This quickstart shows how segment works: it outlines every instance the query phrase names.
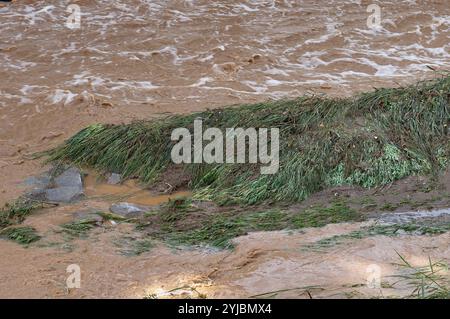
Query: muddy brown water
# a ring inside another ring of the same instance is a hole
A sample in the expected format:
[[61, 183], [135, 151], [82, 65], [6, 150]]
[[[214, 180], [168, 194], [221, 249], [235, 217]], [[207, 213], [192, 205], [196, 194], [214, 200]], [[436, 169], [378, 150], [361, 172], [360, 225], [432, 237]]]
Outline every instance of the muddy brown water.
[[30, 154], [56, 145], [86, 125], [99, 122], [116, 123], [159, 116], [171, 112], [188, 112], [227, 105], [293, 97], [305, 94], [322, 94], [345, 96], [375, 87], [396, 86], [435, 76], [428, 67], [438, 70], [448, 70], [450, 65], [449, 44], [450, 10], [446, 0], [420, 1], [384, 1], [381, 5], [381, 27], [373, 29], [367, 26], [369, 0], [328, 1], [297, 0], [271, 1], [148, 1], [144, 0], [114, 1], [79, 0], [70, 2], [79, 6], [81, 14], [80, 29], [70, 29], [65, 26], [69, 15], [66, 2], [18, 0], [0, 7], [0, 79], [0, 173], [3, 177], [0, 192], [0, 202], [16, 198], [24, 188], [19, 185], [22, 179], [39, 169], [40, 161], [31, 161]]
[[[222, 298], [248, 297], [263, 294], [269, 296], [278, 291], [275, 297], [292, 298], [310, 298], [303, 287], [311, 287], [307, 290], [313, 298], [384, 297], [408, 295], [412, 289], [401, 285], [391, 289], [386, 283], [391, 284], [396, 280], [390, 276], [399, 274], [397, 251], [415, 266], [427, 265], [428, 259], [450, 261], [449, 233], [437, 236], [404, 236], [393, 238], [378, 236], [338, 245], [322, 252], [305, 250], [304, 245], [334, 235], [344, 234], [360, 228], [362, 224], [338, 224], [291, 234], [285, 231], [254, 233], [236, 239], [235, 251], [215, 251], [200, 249], [170, 249], [161, 244], [139, 257], [129, 257], [121, 255], [113, 243], [118, 237], [132, 234], [132, 228], [126, 225], [94, 231], [88, 239], [75, 241], [76, 248], [69, 252], [52, 247], [34, 247], [26, 249], [8, 241], [0, 241], [2, 256], [0, 263], [0, 297], [47, 297], [70, 298], [102, 297], [139, 298], [151, 295], [161, 298], [174, 297], [198, 297], [193, 288], [210, 298]], [[42, 232], [59, 224], [65, 219], [70, 220], [69, 208], [60, 208], [37, 214], [26, 221], [26, 225], [33, 225]], [[67, 266], [75, 263], [81, 267], [81, 289], [66, 289]], [[384, 288], [374, 289], [366, 286], [373, 265], [379, 269]], [[168, 291], [179, 288], [173, 294]]]
[[[23, 179], [46, 169], [40, 160], [32, 159], [31, 154], [53, 147], [86, 125], [99, 122], [118, 123], [160, 116], [169, 112], [183, 113], [231, 104], [246, 103], [311, 94], [344, 96], [382, 86], [392, 87], [435, 76], [427, 66], [437, 70], [450, 69], [450, 11], [447, 1], [382, 1], [381, 8], [382, 26], [376, 30], [367, 27], [369, 1], [315, 1], [309, 0], [259, 1], [144, 1], [101, 1], [80, 0], [70, 2], [81, 6], [81, 28], [72, 30], [65, 27], [67, 2], [19, 0], [0, 5], [0, 174], [0, 203], [12, 200], [24, 191]], [[449, 235], [429, 236], [373, 237], [335, 247], [324, 253], [301, 250], [304, 243], [359, 228], [360, 224], [340, 224], [293, 234], [282, 232], [255, 233], [238, 239], [235, 251], [216, 252], [208, 250], [173, 250], [161, 245], [138, 257], [121, 256], [113, 243], [116, 238], [134, 233], [127, 225], [96, 230], [91, 238], [77, 241], [71, 251], [49, 246], [26, 248], [0, 239], [0, 297], [140, 297], [149, 294], [165, 297], [170, 289], [184, 286], [195, 287], [209, 297], [244, 297], [284, 289], [278, 296], [300, 298], [308, 296], [299, 287], [315, 285], [327, 290], [311, 290], [312, 297], [337, 297], [404, 294], [402, 289], [382, 291], [353, 286], [366, 282], [368, 265], [376, 264], [381, 267], [383, 277], [395, 273], [396, 249], [416, 264], [426, 264], [428, 256], [449, 261]], [[87, 190], [91, 198], [78, 204], [43, 210], [25, 221], [50, 237], [59, 224], [70, 221], [74, 211], [90, 208], [108, 209], [110, 203], [100, 197], [137, 191], [136, 203], [149, 200], [156, 203], [168, 197], [154, 199], [131, 182], [117, 187], [101, 185]], [[66, 266], [73, 263], [79, 264], [82, 271], [82, 288], [68, 291], [65, 287]], [[189, 288], [178, 292], [189, 294]]]
[[[392, 286], [397, 279], [391, 276], [401, 274], [399, 253], [415, 266], [426, 266], [429, 259], [450, 262], [450, 233], [434, 236], [420, 236], [404, 235], [395, 237], [379, 236], [347, 241], [319, 249], [310, 247], [317, 241], [339, 235], [343, 235], [380, 222], [393, 222], [386, 213], [366, 222], [333, 224], [320, 228], [313, 228], [296, 231], [255, 232], [235, 239], [235, 250], [217, 250], [205, 247], [169, 247], [157, 241], [149, 251], [137, 256], [124, 255], [118, 243], [126, 239], [140, 239], [142, 235], [135, 230], [132, 224], [104, 223], [102, 227], [93, 229], [87, 238], [66, 240], [61, 236], [60, 225], [72, 221], [76, 213], [88, 210], [107, 211], [111, 203], [119, 198], [137, 204], [158, 205], [178, 196], [190, 195], [186, 192], [177, 192], [170, 195], [153, 195], [132, 180], [120, 185], [109, 185], [95, 175], [88, 175], [83, 179], [87, 198], [77, 203], [44, 209], [33, 214], [25, 220], [24, 225], [34, 227], [44, 238], [26, 249], [10, 241], [0, 240], [0, 250], [2, 254], [0, 261], [0, 296], [8, 298], [20, 297], [31, 298], [141, 298], [145, 297], [162, 298], [188, 298], [204, 296], [211, 298], [262, 298], [266, 297], [289, 298], [346, 298], [403, 297], [411, 293], [413, 288], [400, 284]], [[81, 287], [77, 289], [66, 289], [67, 266], [77, 264], [81, 270]], [[434, 211], [419, 211], [415, 213], [397, 213], [398, 217], [418, 218], [431, 217], [448, 213], [448, 208]], [[379, 273], [381, 286], [373, 288], [368, 285], [374, 269]]]
[[93, 197], [102, 198], [103, 200], [116, 201], [120, 199], [129, 203], [150, 206], [155, 206], [167, 202], [172, 199], [191, 196], [192, 192], [186, 190], [184, 191], [178, 191], [168, 194], [156, 194], [140, 186], [138, 181], [134, 179], [127, 180], [122, 183], [116, 184], [117, 185], [108, 184], [107, 181], [103, 180], [97, 175], [90, 173], [83, 179], [84, 192], [88, 197], [93, 198]]

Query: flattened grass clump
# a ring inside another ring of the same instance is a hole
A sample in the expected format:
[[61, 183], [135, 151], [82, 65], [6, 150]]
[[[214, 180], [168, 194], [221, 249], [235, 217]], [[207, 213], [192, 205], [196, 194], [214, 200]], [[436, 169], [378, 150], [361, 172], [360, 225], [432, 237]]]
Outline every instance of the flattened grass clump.
[[12, 240], [23, 245], [27, 245], [42, 238], [37, 233], [35, 229], [31, 227], [19, 227], [14, 225], [22, 223], [26, 217], [36, 210], [43, 207], [43, 204], [39, 202], [33, 201], [23, 198], [19, 198], [13, 204], [7, 204], [2, 208], [0, 210], [0, 238]]
[[185, 127], [193, 131], [194, 118], [203, 118], [203, 128], [214, 127], [222, 129], [237, 127], [280, 128], [280, 170], [275, 175], [259, 175], [259, 165], [227, 164], [185, 164], [184, 168], [192, 178], [191, 183], [196, 198], [213, 200], [221, 204], [232, 203], [256, 204], [267, 200], [276, 201], [301, 201], [313, 193], [331, 186], [356, 185], [368, 188], [387, 184], [410, 175], [421, 174], [435, 174], [448, 167], [450, 155], [450, 143], [448, 127], [450, 123], [450, 76], [428, 82], [424, 82], [404, 88], [380, 89], [351, 98], [342, 99], [336, 98], [308, 97], [224, 108], [186, 115], [171, 116], [163, 119], [144, 121], [123, 125], [108, 125], [96, 124], [83, 129], [59, 147], [49, 152], [49, 161], [66, 161], [93, 167], [99, 170], [121, 173], [124, 177], [137, 177], [145, 183], [152, 183], [171, 163], [170, 151], [175, 142], [170, 140], [171, 133], [175, 128]]
[[200, 211], [187, 206], [188, 200], [184, 204], [178, 203], [179, 209], [174, 209], [172, 204], [167, 204], [160, 213], [148, 217], [147, 222], [138, 225], [138, 230], [145, 230], [150, 237], [161, 239], [173, 245], [198, 246], [210, 246], [224, 249], [233, 248], [232, 239], [246, 234], [250, 232], [260, 231], [293, 230], [311, 227], [321, 227], [327, 224], [348, 221], [359, 221], [363, 219], [362, 215], [353, 210], [343, 202], [333, 202], [327, 206], [316, 206], [299, 212], [290, 210], [266, 209], [249, 212], [245, 209], [234, 211], [229, 211], [210, 213]]
[[42, 237], [37, 234], [37, 233], [35, 229], [31, 227], [10, 227], [0, 231], [0, 237], [15, 241], [16, 242], [23, 245], [27, 245], [33, 242], [37, 241]]
[[120, 248], [120, 253], [126, 256], [137, 256], [149, 251], [155, 246], [154, 241], [150, 238], [136, 238], [129, 236], [125, 236], [114, 241], [115, 245]]
[[337, 223], [347, 222], [352, 221], [360, 221], [363, 219], [362, 215], [355, 210], [351, 208], [343, 202], [336, 201], [332, 203], [332, 205], [328, 207], [321, 206], [317, 206], [310, 208], [303, 212], [298, 214], [292, 219], [292, 223], [295, 228], [316, 227], [322, 227], [328, 224]]
[[402, 262], [398, 265], [404, 269], [406, 273], [399, 275], [393, 277], [400, 278], [395, 284], [400, 283], [404, 283], [413, 289], [408, 298], [421, 299], [450, 299], [450, 278], [448, 266], [444, 261], [433, 262], [430, 257], [428, 265], [420, 267], [416, 267], [410, 264], [404, 257], [397, 253], [399, 256]]
[[232, 239], [236, 237], [244, 235], [251, 231], [262, 231], [277, 230], [286, 228], [288, 223], [287, 214], [279, 211], [264, 211], [262, 212], [250, 213], [233, 217], [221, 216], [222, 215], [206, 218], [194, 228], [189, 230], [179, 230], [175, 227], [167, 228], [162, 237], [170, 243], [176, 245], [206, 245], [219, 248], [233, 248]]
[[28, 215], [32, 213], [35, 210], [43, 207], [42, 203], [37, 202], [29, 200], [22, 198], [18, 198], [15, 202], [11, 204], [7, 204], [2, 208], [0, 210], [0, 230], [11, 225], [16, 224], [22, 223]]
[[322, 239], [312, 244], [306, 246], [306, 248], [316, 250], [325, 249], [332, 246], [341, 244], [353, 239], [361, 239], [374, 236], [387, 236], [392, 237], [405, 234], [414, 235], [438, 235], [450, 231], [450, 223], [446, 222], [430, 222], [424, 222], [418, 223], [410, 222], [412, 223], [398, 224], [372, 225], [363, 227], [361, 229], [353, 231], [347, 234], [337, 235]]
[[187, 215], [189, 211], [192, 211], [191, 203], [191, 199], [183, 197], [182, 198], [170, 199], [164, 208], [160, 216], [163, 221], [167, 223], [175, 222], [182, 219]]
[[70, 238], [86, 238], [89, 231], [94, 228], [97, 222], [97, 221], [90, 219], [83, 219], [81, 220], [75, 221], [60, 225], [61, 228], [63, 233], [67, 234]]

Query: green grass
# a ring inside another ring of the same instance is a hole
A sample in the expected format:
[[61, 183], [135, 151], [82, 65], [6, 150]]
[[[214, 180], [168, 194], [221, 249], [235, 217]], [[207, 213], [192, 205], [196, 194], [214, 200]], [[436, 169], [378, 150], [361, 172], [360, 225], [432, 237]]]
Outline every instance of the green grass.
[[36, 241], [37, 241], [41, 238], [37, 233], [35, 229], [31, 227], [12, 227], [4, 229], [0, 232], [0, 238], [6, 238], [10, 240], [12, 240], [18, 243], [23, 245], [27, 245]]
[[383, 205], [380, 209], [383, 211], [394, 211], [401, 205], [400, 203], [398, 204], [391, 203], [387, 203]]
[[168, 223], [175, 222], [184, 218], [188, 215], [189, 212], [193, 210], [193, 208], [191, 205], [192, 201], [190, 198], [182, 197], [175, 199], [169, 199], [168, 203], [165, 206], [161, 213], [161, 217], [162, 221]]
[[411, 235], [413, 234], [428, 235], [438, 235], [450, 231], [450, 223], [446, 222], [441, 223], [437, 222], [428, 224], [424, 222], [420, 224], [413, 223], [384, 225], [376, 225], [366, 226], [346, 234], [333, 236], [322, 239], [314, 243], [304, 246], [308, 249], [318, 250], [327, 248], [336, 245], [341, 244], [354, 239], [360, 239], [375, 236], [389, 236], [393, 237], [403, 233]]
[[450, 143], [448, 128], [450, 121], [450, 77], [446, 76], [429, 82], [424, 82], [404, 88], [380, 89], [349, 98], [302, 97], [295, 99], [236, 106], [185, 115], [178, 115], [160, 119], [121, 125], [95, 124], [83, 129], [60, 146], [48, 152], [50, 162], [69, 162], [92, 167], [102, 171], [112, 171], [122, 174], [124, 178], [137, 177], [144, 183], [151, 183], [171, 165], [170, 151], [175, 142], [170, 140], [172, 129], [186, 127], [192, 131], [194, 118], [202, 117], [204, 129], [215, 126], [221, 129], [236, 127], [280, 128], [280, 170], [275, 175], [260, 175], [258, 164], [187, 164], [183, 167], [190, 176], [195, 198], [213, 200], [221, 204], [234, 203], [256, 204], [265, 201], [278, 201], [293, 202], [303, 200], [313, 193], [331, 186], [356, 185], [368, 188], [387, 184], [407, 176], [417, 174], [435, 174], [448, 167], [450, 155]]
[[309, 227], [321, 227], [327, 224], [351, 221], [361, 221], [364, 217], [350, 208], [346, 203], [339, 201], [334, 201], [327, 206], [316, 206], [300, 211], [285, 211], [278, 209], [259, 210], [252, 212], [245, 210], [218, 212], [212, 214], [193, 209], [179, 202], [179, 209], [173, 209], [173, 204], [169, 204], [158, 214], [153, 215], [136, 227], [140, 230], [146, 230], [149, 236], [161, 239], [173, 245], [202, 246], [210, 246], [220, 248], [233, 248], [232, 239], [255, 231], [269, 231], [289, 229], [294, 230]]
[[298, 214], [292, 219], [292, 223], [295, 228], [314, 227], [322, 227], [328, 224], [345, 222], [352, 221], [362, 221], [362, 216], [360, 214], [343, 202], [335, 201], [332, 205], [328, 207], [320, 206], [315, 206], [309, 209], [302, 213]]
[[94, 228], [97, 222], [97, 221], [90, 219], [83, 219], [81, 220], [75, 221], [67, 223], [60, 225], [61, 229], [62, 232], [66, 234], [71, 238], [86, 238], [88, 234], [89, 231]]
[[15, 225], [22, 223], [28, 215], [29, 215], [34, 211], [43, 207], [43, 204], [39, 202], [29, 200], [21, 197], [19, 198], [11, 204], [7, 204], [2, 208], [0, 210], [0, 238], [5, 238], [16, 242], [23, 245], [27, 245], [40, 239], [41, 238], [32, 227], [20, 227]]
[[97, 212], [96, 214], [100, 216], [106, 221], [110, 220], [112, 220], [110, 221], [121, 222], [129, 220], [125, 217], [109, 212]]
[[206, 245], [219, 248], [234, 248], [231, 239], [244, 235], [250, 231], [276, 230], [284, 228], [287, 223], [283, 222], [286, 218], [286, 214], [278, 211], [268, 211], [266, 212], [249, 213], [233, 217], [217, 216], [208, 218], [202, 221], [201, 225], [191, 230], [178, 230], [174, 227], [170, 228], [163, 234], [163, 238], [171, 244], [180, 245]]
[[126, 256], [137, 256], [149, 251], [155, 246], [154, 241], [150, 238], [135, 238], [126, 236], [115, 241], [115, 245], [120, 247], [120, 253]]
[[25, 219], [30, 214], [37, 209], [42, 208], [42, 203], [25, 199], [23, 198], [18, 198], [15, 202], [11, 204], [7, 204], [2, 208], [0, 210], [0, 230], [6, 227], [16, 224], [22, 223]]
[[432, 262], [431, 258], [430, 258], [427, 266], [416, 267], [410, 264], [404, 257], [397, 253], [401, 259], [401, 263], [399, 265], [404, 271], [404, 273], [393, 277], [400, 278], [394, 285], [398, 283], [403, 283], [412, 288], [412, 293], [407, 297], [418, 299], [450, 299], [450, 277], [448, 271], [448, 265], [444, 262], [441, 261], [437, 262]]

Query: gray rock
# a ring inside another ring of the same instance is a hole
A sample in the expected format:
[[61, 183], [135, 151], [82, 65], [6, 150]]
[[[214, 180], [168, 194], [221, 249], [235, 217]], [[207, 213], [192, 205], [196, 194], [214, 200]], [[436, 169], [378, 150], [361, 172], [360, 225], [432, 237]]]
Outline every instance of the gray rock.
[[111, 173], [111, 174], [108, 179], [107, 182], [108, 184], [115, 185], [120, 183], [121, 181], [121, 175], [116, 173]]
[[25, 195], [29, 199], [41, 201], [45, 200], [45, 193], [46, 189], [50, 187], [51, 183], [51, 178], [49, 174], [45, 173], [41, 175], [36, 177], [34, 176], [27, 178], [24, 182], [25, 185], [33, 187], [32, 188], [32, 189], [26, 192]]
[[77, 187], [82, 188], [82, 180], [80, 170], [74, 167], [70, 167], [54, 179], [54, 182], [57, 187]]
[[41, 201], [45, 201], [46, 197], [46, 189], [44, 188], [36, 188], [34, 189], [29, 191], [24, 194], [25, 197], [32, 200]]
[[26, 179], [25, 178], [24, 184], [28, 186], [31, 186], [36, 189], [43, 189], [49, 187], [51, 180], [50, 176], [47, 174], [43, 174], [43, 175], [36, 177], [33, 176]]
[[130, 217], [130, 218], [134, 217], [138, 217], [142, 216], [145, 212], [149, 211], [149, 208], [144, 206], [136, 205], [124, 202], [114, 204], [110, 207], [110, 211], [115, 214], [125, 217]]
[[103, 220], [103, 217], [91, 211], [79, 211], [81, 212], [77, 212], [73, 213], [73, 216], [76, 221], [83, 220], [90, 220], [95, 221], [98, 223], [96, 224], [101, 224]]
[[70, 186], [63, 186], [61, 187], [54, 188], [45, 190], [45, 196], [48, 201], [57, 202], [61, 202], [68, 203], [74, 201], [84, 196], [82, 187]]
[[81, 174], [80, 170], [74, 167], [70, 167], [62, 173], [54, 178], [53, 183], [55, 187], [51, 188], [45, 190], [45, 197], [48, 201], [69, 203], [79, 199], [83, 196], [83, 187]]
[[25, 196], [31, 199], [43, 201], [62, 202], [68, 203], [81, 198], [83, 195], [83, 184], [80, 170], [74, 167], [69, 167], [56, 177], [52, 179], [50, 173], [45, 173], [40, 176], [27, 178], [25, 184], [33, 187], [33, 189], [25, 194]]

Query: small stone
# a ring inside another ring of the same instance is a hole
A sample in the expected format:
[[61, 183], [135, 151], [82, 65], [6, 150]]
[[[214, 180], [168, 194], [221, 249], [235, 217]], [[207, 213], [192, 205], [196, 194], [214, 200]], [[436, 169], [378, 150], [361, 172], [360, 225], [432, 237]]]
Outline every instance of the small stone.
[[26, 179], [25, 178], [24, 184], [28, 186], [31, 186], [36, 189], [41, 189], [46, 188], [50, 185], [51, 181], [51, 179], [49, 175], [47, 174], [43, 174], [43, 175], [36, 177], [30, 177]]
[[142, 216], [145, 212], [149, 211], [148, 207], [136, 205], [124, 202], [114, 204], [110, 207], [110, 211], [115, 214], [125, 217], [138, 217]]
[[83, 195], [83, 187], [81, 174], [80, 170], [74, 167], [70, 167], [52, 180], [50, 173], [45, 173], [39, 176], [27, 178], [24, 183], [29, 186], [33, 186], [32, 190], [27, 192], [26, 196], [31, 199], [43, 201], [62, 202], [68, 203], [80, 199]]
[[102, 102], [101, 105], [102, 108], [112, 108], [113, 106], [113, 104], [109, 102]]
[[56, 186], [61, 187], [78, 187], [82, 188], [82, 180], [80, 170], [74, 167], [71, 167], [58, 176], [54, 179]]
[[43, 201], [46, 199], [46, 189], [44, 188], [36, 188], [32, 190], [25, 193], [25, 197], [26, 197], [32, 200]]
[[401, 229], [399, 229], [394, 233], [397, 235], [406, 235], [408, 234], [405, 230]]
[[51, 189], [47, 189], [45, 192], [45, 196], [48, 201], [57, 202], [62, 202], [67, 203], [72, 202], [84, 196], [83, 191], [81, 187], [71, 186], [61, 186], [63, 187], [59, 187]]
[[81, 174], [80, 170], [74, 167], [70, 167], [58, 176], [54, 178], [53, 183], [55, 187], [53, 188], [47, 188], [45, 191], [45, 196], [46, 200], [54, 202], [62, 202], [67, 203], [72, 202], [79, 199], [83, 196], [83, 187]]
[[103, 221], [103, 217], [91, 211], [79, 211], [81, 212], [77, 212], [73, 213], [73, 216], [76, 221], [83, 220], [90, 220], [95, 221], [98, 223], [96, 224], [101, 224]]
[[33, 200], [44, 201], [46, 198], [45, 193], [47, 188], [50, 187], [51, 183], [51, 178], [49, 174], [45, 173], [41, 175], [36, 177], [30, 177], [26, 179], [23, 183], [28, 186], [32, 186], [32, 189], [26, 192], [25, 195], [28, 198]]
[[120, 183], [121, 181], [121, 175], [116, 173], [111, 173], [111, 174], [108, 179], [107, 182], [108, 184], [115, 185]]

